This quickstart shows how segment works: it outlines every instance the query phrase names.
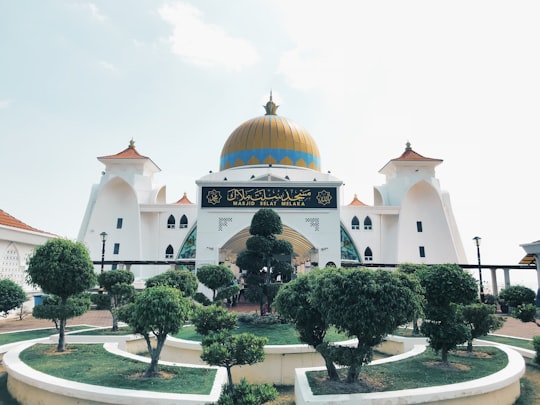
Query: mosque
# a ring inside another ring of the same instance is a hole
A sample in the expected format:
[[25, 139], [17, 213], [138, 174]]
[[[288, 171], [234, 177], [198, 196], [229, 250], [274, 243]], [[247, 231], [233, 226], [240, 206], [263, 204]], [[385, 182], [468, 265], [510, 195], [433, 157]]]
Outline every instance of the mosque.
[[434, 170], [443, 160], [425, 157], [413, 150], [408, 141], [402, 155], [390, 160], [378, 171], [385, 176], [385, 184], [374, 186], [374, 205], [366, 205], [356, 197], [348, 203], [341, 201], [343, 181], [321, 170], [321, 157], [316, 142], [306, 129], [292, 121], [277, 114], [277, 107], [271, 96], [265, 107], [265, 115], [247, 120], [235, 129], [225, 141], [220, 158], [220, 171], [211, 172], [196, 180], [197, 190], [196, 204], [185, 195], [174, 203], [167, 203], [166, 186], [158, 184], [153, 176], [161, 170], [152, 159], [139, 153], [133, 140], [126, 149], [118, 153], [97, 158], [105, 167], [99, 183], [93, 186], [78, 237], [89, 249], [92, 259], [111, 268], [130, 268], [140, 281], [170, 268], [180, 267], [197, 268], [202, 265], [223, 263], [238, 271], [234, 264], [236, 256], [245, 246], [252, 217], [260, 208], [272, 208], [280, 215], [284, 232], [278, 236], [291, 242], [295, 253], [289, 258], [299, 273], [316, 266], [351, 266], [367, 264], [391, 265], [401, 263], [468, 263], [453, 214], [448, 193], [442, 191]]

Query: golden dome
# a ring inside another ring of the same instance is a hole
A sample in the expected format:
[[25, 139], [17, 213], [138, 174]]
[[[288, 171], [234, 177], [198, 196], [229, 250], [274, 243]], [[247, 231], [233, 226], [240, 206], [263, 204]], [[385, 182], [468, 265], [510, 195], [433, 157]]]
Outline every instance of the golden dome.
[[286, 165], [302, 167], [320, 171], [320, 157], [317, 145], [309, 133], [303, 128], [287, 118], [277, 116], [276, 111], [278, 107], [272, 100], [271, 94], [270, 99], [265, 106], [266, 115], [246, 121], [233, 131], [227, 140], [222, 150], [220, 162], [220, 171], [233, 167], [266, 164]]

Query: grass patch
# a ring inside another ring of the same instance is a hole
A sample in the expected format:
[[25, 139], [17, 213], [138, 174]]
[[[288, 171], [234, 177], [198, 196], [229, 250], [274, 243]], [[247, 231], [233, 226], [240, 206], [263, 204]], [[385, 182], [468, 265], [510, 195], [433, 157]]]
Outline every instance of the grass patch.
[[[4, 333], [0, 333], [0, 345], [10, 344], [11, 343], [34, 339], [45, 338], [60, 333], [56, 328], [48, 328], [46, 329], [40, 329], [21, 331], [8, 332]], [[66, 328], [66, 332], [69, 332], [87, 329], [91, 327], [88, 326], [75, 326]]]
[[[486, 335], [477, 339], [484, 340], [504, 344], [534, 351], [534, 347], [532, 343], [532, 340], [520, 339], [509, 337], [493, 335]], [[417, 337], [420, 335], [414, 335], [412, 328], [403, 328], [399, 327], [392, 334], [397, 336], [408, 337]]]
[[267, 403], [266, 405], [295, 405], [295, 399], [294, 386], [286, 385], [276, 385], [275, 387], [278, 391], [279, 395], [276, 399]]
[[78, 382], [115, 388], [172, 393], [194, 394], [209, 395], [217, 373], [215, 369], [165, 366], [160, 365], [159, 370], [167, 375], [167, 378], [144, 378], [139, 375], [145, 371], [147, 364], [112, 354], [106, 351], [101, 344], [69, 344], [65, 353], [55, 353], [56, 345], [37, 344], [21, 352], [20, 357], [27, 365], [39, 371], [56, 377]]
[[84, 330], [76, 333], [77, 335], [92, 336], [108, 336], [125, 335], [132, 334], [133, 330], [128, 325], [123, 327], [119, 327], [117, 332], [113, 332], [111, 327], [107, 328], [95, 329]]
[[540, 398], [540, 394], [538, 393], [538, 389], [540, 386], [540, 367], [534, 363], [530, 363], [526, 365], [526, 371], [525, 375], [521, 378], [520, 383], [520, 396], [513, 405], [525, 405], [536, 404]]
[[[265, 337], [269, 339], [268, 345], [284, 345], [301, 344], [296, 331], [292, 325], [288, 324], [257, 324], [259, 325], [239, 323], [238, 328], [233, 331], [233, 334], [248, 333], [252, 333], [260, 337]], [[173, 337], [193, 341], [202, 341], [202, 336], [195, 331], [195, 327], [190, 325], [183, 328], [176, 334], [172, 335]], [[346, 335], [339, 333], [333, 328], [331, 328], [326, 335], [326, 340], [331, 342], [347, 340], [351, 338]]]
[[[442, 366], [440, 362], [440, 356], [429, 349], [417, 356], [396, 362], [362, 367], [359, 380], [354, 384], [348, 384], [344, 382], [337, 383], [328, 381], [326, 371], [313, 371], [306, 374], [312, 390], [315, 395], [342, 394], [410, 389], [450, 384], [472, 380], [492, 374], [504, 368], [508, 362], [507, 354], [495, 347], [484, 347], [480, 349], [476, 349], [470, 357], [463, 351], [450, 353], [448, 359], [451, 367]], [[346, 375], [346, 369], [340, 369], [342, 381]]]
[[533, 344], [531, 340], [518, 339], [509, 337], [490, 335], [486, 335], [478, 339], [504, 344], [534, 351], [535, 350]]
[[392, 333], [392, 335], [404, 337], [421, 337], [424, 335], [418, 334], [415, 335], [413, 332], [413, 329], [408, 327], [398, 327], [400, 328], [396, 328]]

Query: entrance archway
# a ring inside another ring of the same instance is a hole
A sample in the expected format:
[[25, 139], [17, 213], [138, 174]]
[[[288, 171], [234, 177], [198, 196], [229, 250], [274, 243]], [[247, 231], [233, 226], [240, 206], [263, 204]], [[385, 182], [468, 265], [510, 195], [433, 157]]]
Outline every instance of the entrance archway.
[[[287, 240], [293, 245], [293, 265], [300, 265], [306, 262], [314, 259], [313, 254], [317, 251], [312, 243], [304, 236], [289, 226], [283, 225], [283, 233], [279, 235], [275, 235], [280, 239]], [[247, 239], [251, 236], [249, 232], [249, 227], [246, 227], [228, 240], [222, 247], [220, 250], [220, 262], [235, 262], [236, 257], [239, 252], [245, 249]]]

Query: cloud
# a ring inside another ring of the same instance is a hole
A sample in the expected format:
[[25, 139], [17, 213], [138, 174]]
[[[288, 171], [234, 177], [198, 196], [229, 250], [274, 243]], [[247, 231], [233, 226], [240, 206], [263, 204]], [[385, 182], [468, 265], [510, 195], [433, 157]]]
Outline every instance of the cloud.
[[173, 33], [168, 39], [173, 53], [178, 55], [196, 65], [207, 67], [222, 67], [235, 72], [254, 65], [259, 59], [258, 52], [250, 42], [242, 38], [233, 37], [227, 33], [219, 26], [205, 22], [204, 17], [200, 10], [188, 4], [180, 2], [173, 5], [167, 4], [161, 7], [158, 12], [162, 19], [173, 26]]
[[74, 3], [67, 5], [70, 7], [74, 9], [81, 10], [90, 14], [91, 17], [95, 20], [99, 22], [104, 22], [106, 19], [106, 15], [102, 14], [98, 7], [93, 3]]
[[[329, 98], [335, 98], [342, 91], [344, 84], [344, 74], [352, 40], [348, 34], [350, 15], [352, 11], [350, 2], [314, 2], [302, 0], [292, 1], [279, 1], [275, 3], [276, 8], [283, 10], [279, 14], [281, 18], [281, 26], [287, 34], [291, 43], [291, 48], [282, 53], [279, 62], [277, 73], [283, 76], [292, 87], [303, 90], [322, 90]], [[305, 14], [309, 9], [309, 18], [303, 19], [300, 25], [297, 17]]]
[[119, 71], [119, 69], [114, 65], [109, 62], [105, 61], [99, 61], [99, 66], [103, 69], [109, 72], [114, 73], [118, 73]]
[[6, 109], [10, 107], [11, 105], [11, 100], [6, 100], [0, 99], [0, 110], [2, 109]]

